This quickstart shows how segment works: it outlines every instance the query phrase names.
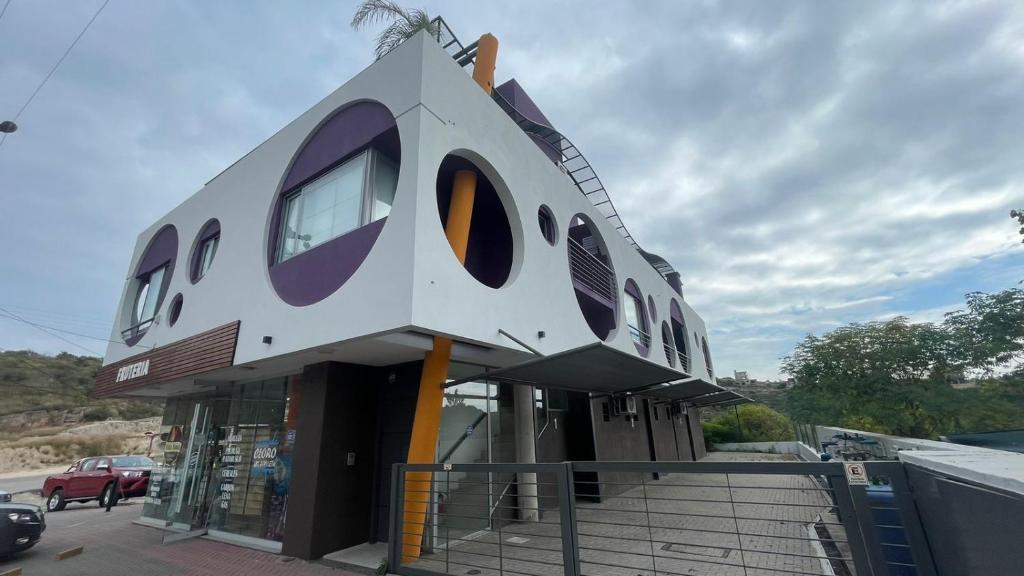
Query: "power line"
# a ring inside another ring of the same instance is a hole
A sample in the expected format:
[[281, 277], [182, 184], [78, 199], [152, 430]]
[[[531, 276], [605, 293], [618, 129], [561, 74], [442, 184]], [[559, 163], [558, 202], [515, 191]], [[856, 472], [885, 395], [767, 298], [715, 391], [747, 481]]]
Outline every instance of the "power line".
[[7, 0], [4, 5], [2, 9], [0, 9], [0, 19], [1, 21], [7, 9], [11, 2], [11, 0]]
[[[104, 0], [103, 4], [98, 9], [80, 32], [32, 93], [28, 99], [22, 106], [17, 113], [11, 120], [16, 122], [35, 97], [56, 71], [62, 63], [106, 6], [110, 0]], [[6, 139], [8, 134], [5, 132], [0, 140], [0, 146], [2, 146]], [[7, 4], [4, 7], [4, 12], [11, 1], [8, 0]]]
[[[0, 318], [6, 318], [24, 323], [37, 328], [51, 330], [76, 336], [89, 339], [128, 346], [125, 342], [81, 333], [51, 326], [41, 324], [21, 318], [8, 315], [9, 313], [0, 306], [0, 310], [7, 312], [6, 314], [0, 313]], [[153, 349], [151, 346], [135, 345], [141, 348]]]
[[29, 321], [1, 307], [0, 306], [0, 311], [6, 314], [11, 318], [20, 321], [33, 327], [51, 336], [59, 339], [67, 343], [86, 351], [95, 356], [102, 356], [102, 355], [70, 340], [58, 334], [52, 332], [42, 326]]

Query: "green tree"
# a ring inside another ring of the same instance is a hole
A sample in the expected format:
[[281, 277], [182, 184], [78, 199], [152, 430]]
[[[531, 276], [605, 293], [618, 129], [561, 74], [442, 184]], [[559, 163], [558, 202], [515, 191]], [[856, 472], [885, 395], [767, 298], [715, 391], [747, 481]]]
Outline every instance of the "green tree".
[[724, 409], [703, 425], [704, 434], [706, 442], [713, 444], [736, 442], [769, 442], [786, 441], [795, 439], [795, 430], [791, 419], [763, 404], [745, 404], [732, 409]]
[[1024, 291], [1016, 288], [993, 294], [974, 292], [966, 295], [967, 309], [947, 313], [943, 325], [949, 333], [951, 347], [950, 354], [952, 361], [964, 370], [976, 369], [991, 375], [996, 369], [1005, 367], [1021, 359], [1024, 354]]
[[[973, 293], [966, 295], [966, 309], [950, 312], [941, 324], [911, 323], [904, 318], [846, 326], [820, 336], [807, 336], [783, 362], [783, 368], [796, 382], [785, 396], [786, 412], [800, 422], [837, 425], [882, 433], [929, 438], [952, 432], [996, 430], [1024, 426], [1024, 384], [1020, 375], [994, 379], [994, 373], [1011, 369], [1024, 355], [1024, 291], [1012, 289], [995, 294]], [[967, 375], [982, 376], [979, 387], [962, 391], [949, 386]]]
[[351, 23], [352, 28], [357, 30], [366, 26], [387, 21], [391, 22], [377, 35], [375, 51], [376, 58], [380, 59], [403, 42], [422, 30], [427, 30], [432, 37], [438, 38], [440, 33], [439, 24], [432, 19], [427, 12], [421, 9], [406, 9], [395, 3], [388, 0], [364, 0], [358, 7]]

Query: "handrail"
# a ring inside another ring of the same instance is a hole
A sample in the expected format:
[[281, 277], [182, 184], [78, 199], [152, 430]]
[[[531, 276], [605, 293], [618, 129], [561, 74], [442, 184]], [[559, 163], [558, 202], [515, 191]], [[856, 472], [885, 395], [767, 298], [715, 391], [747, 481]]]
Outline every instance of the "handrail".
[[[639, 252], [658, 273], [667, 279], [668, 275], [676, 272], [664, 259], [657, 265], [648, 258], [648, 254], [641, 249], [624, 224], [603, 184], [597, 174], [578, 148], [563, 134], [551, 127], [531, 120], [506, 99], [496, 90], [492, 90], [492, 97], [498, 105], [525, 133], [536, 136], [535, 141], [542, 144], [558, 156], [558, 164], [576, 187], [611, 224], [622, 237]], [[435, 38], [460, 66], [464, 67], [468, 64], [474, 63], [476, 52], [476, 41], [465, 47], [454, 34], [443, 18], [439, 16], [431, 20], [431, 30]], [[454, 53], [449, 49], [453, 46], [458, 47]]]
[[587, 250], [578, 242], [572, 238], [568, 238], [570, 265], [570, 270], [573, 278], [595, 293], [611, 302], [615, 302], [615, 280], [614, 271]]
[[488, 516], [488, 520], [489, 526], [492, 521], [494, 512], [498, 509], [500, 503], [507, 493], [510, 488], [517, 480], [517, 475], [513, 473], [513, 479], [506, 482], [504, 487], [501, 493], [494, 503], [490, 508]]
[[121, 331], [122, 338], [128, 338], [135, 335], [143, 328], [147, 329], [155, 322], [155, 314], [154, 316], [146, 320], [141, 321]]
[[637, 327], [630, 324], [627, 324], [631, 336], [636, 341], [639, 339], [638, 343], [645, 347], [650, 347], [651, 335], [647, 332]]
[[495, 101], [524, 132], [535, 136], [549, 148], [559, 155], [559, 164], [565, 173], [584, 196], [588, 198], [594, 206], [613, 226], [620, 235], [635, 248], [639, 250], [639, 247], [620, 218], [611, 199], [597, 174], [578, 148], [565, 136], [553, 128], [530, 119], [511, 104], [499, 91], [495, 90], [492, 94]]
[[487, 412], [482, 412], [471, 425], [467, 427], [470, 431], [460, 436], [458, 440], [438, 459], [438, 463], [444, 463], [448, 461], [454, 453], [475, 430], [482, 420], [487, 416]]

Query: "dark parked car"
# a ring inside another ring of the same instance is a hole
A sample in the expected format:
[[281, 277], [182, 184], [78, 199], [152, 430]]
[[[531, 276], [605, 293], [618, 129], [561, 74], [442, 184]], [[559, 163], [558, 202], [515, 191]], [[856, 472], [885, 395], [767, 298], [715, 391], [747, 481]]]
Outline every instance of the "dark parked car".
[[44, 481], [42, 492], [48, 512], [63, 510], [68, 502], [85, 502], [96, 499], [101, 507], [105, 507], [109, 498], [117, 499], [145, 495], [152, 467], [156, 464], [149, 458], [144, 456], [102, 456], [79, 460], [73, 464], [63, 473], [50, 476]]
[[11, 494], [4, 492], [0, 492], [0, 558], [28, 549], [38, 542], [45, 527], [44, 513], [40, 507], [28, 504], [11, 503]]

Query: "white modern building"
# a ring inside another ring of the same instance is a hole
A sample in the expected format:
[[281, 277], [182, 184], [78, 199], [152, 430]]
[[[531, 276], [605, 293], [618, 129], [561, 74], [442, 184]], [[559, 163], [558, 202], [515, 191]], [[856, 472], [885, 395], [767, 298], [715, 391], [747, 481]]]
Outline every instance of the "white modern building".
[[[440, 336], [452, 342], [437, 444], [436, 461], [689, 460], [704, 452], [697, 409], [734, 398], [716, 388], [704, 321], [684, 299], [676, 271], [632, 242], [593, 169], [512, 79], [487, 94], [466, 71], [472, 57], [421, 33], [364, 70], [225, 170], [139, 235], [96, 390], [105, 395], [167, 398], [163, 430], [167, 469], [152, 479], [143, 517], [181, 529], [204, 527], [213, 535], [306, 558], [386, 536], [390, 464], [407, 458], [425, 357]], [[475, 175], [475, 195], [463, 264], [446, 236], [454, 180], [464, 171]]]

